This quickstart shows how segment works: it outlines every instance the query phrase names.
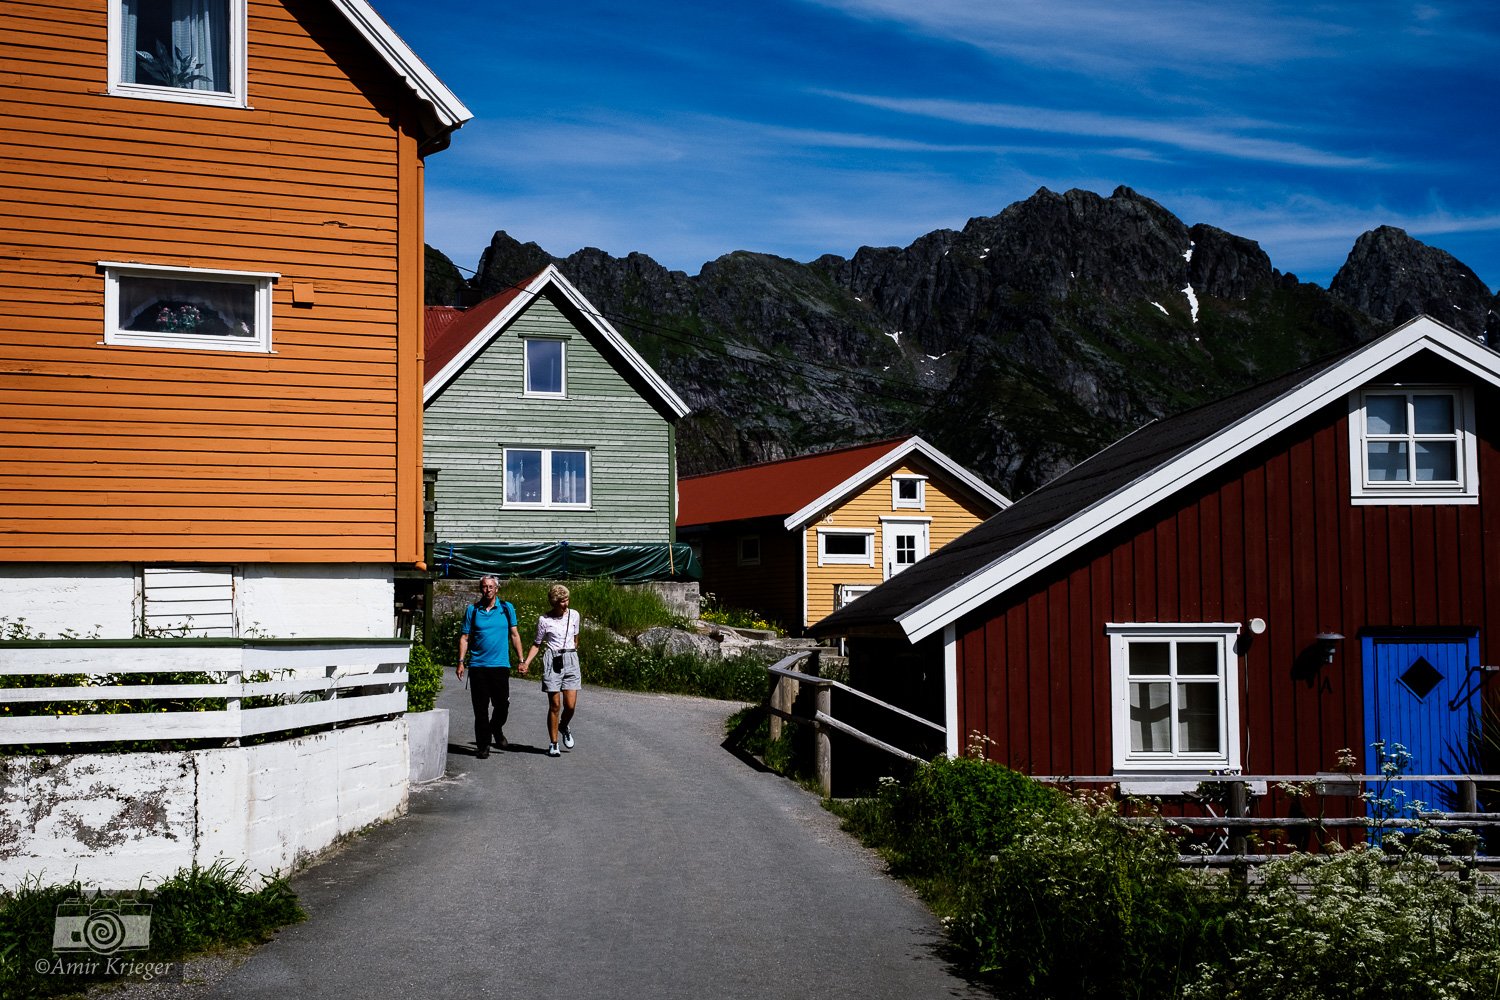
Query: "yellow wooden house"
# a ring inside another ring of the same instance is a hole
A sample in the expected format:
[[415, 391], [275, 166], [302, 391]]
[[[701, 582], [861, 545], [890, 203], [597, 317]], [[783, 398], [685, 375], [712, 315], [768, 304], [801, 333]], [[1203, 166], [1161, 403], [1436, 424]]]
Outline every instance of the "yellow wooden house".
[[1005, 508], [1011, 501], [921, 438], [913, 436], [680, 479], [678, 537], [693, 545], [703, 569], [702, 589], [721, 606], [754, 609], [796, 634]]

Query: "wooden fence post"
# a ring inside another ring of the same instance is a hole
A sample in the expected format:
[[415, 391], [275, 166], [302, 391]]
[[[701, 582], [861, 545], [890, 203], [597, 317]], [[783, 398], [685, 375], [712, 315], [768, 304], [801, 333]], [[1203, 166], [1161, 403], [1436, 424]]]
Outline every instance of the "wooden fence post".
[[[831, 797], [832, 791], [831, 762], [831, 745], [828, 727], [819, 722], [816, 725], [816, 772], [821, 791], [824, 797]], [[816, 685], [816, 711], [825, 716], [831, 716], [831, 685], [825, 682]]]
[[[1227, 782], [1228, 805], [1225, 813], [1232, 817], [1242, 817], [1248, 815], [1248, 786], [1244, 781]], [[1229, 850], [1232, 855], [1243, 855], [1247, 853], [1247, 840], [1242, 827], [1231, 828], [1229, 840]]]
[[[770, 707], [775, 710], [782, 711], [788, 711], [788, 706], [783, 693], [786, 680], [782, 677], [773, 675], [773, 681], [769, 698]], [[772, 744], [778, 741], [782, 734], [783, 719], [773, 711], [769, 716], [769, 739]]]

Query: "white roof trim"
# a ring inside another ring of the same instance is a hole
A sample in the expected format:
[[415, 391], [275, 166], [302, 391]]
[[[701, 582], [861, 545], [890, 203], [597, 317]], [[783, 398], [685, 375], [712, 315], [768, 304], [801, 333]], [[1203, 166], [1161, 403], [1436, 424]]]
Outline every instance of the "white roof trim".
[[1171, 494], [1223, 466], [1323, 406], [1378, 378], [1382, 373], [1426, 350], [1500, 387], [1500, 355], [1473, 339], [1422, 315], [1366, 345], [1335, 366], [1320, 373], [1264, 405], [1261, 409], [1212, 436], [983, 568], [976, 570], [895, 620], [913, 644], [938, 631]]
[[365, 0], [333, 0], [333, 4], [421, 99], [432, 106], [439, 122], [447, 131], [471, 119], [473, 115], [451, 90], [447, 88], [414, 52]]
[[597, 310], [585, 296], [562, 275], [555, 265], [549, 265], [521, 289], [515, 297], [471, 339], [455, 357], [425, 383], [423, 401], [425, 405], [441, 392], [452, 379], [500, 333], [522, 313], [541, 292], [551, 285], [576, 307], [594, 330], [657, 395], [660, 401], [679, 418], [686, 416], [691, 410], [665, 381], [630, 345]]
[[967, 469], [955, 462], [919, 437], [913, 436], [880, 458], [845, 480], [785, 519], [784, 526], [787, 530], [793, 530], [821, 514], [825, 509], [846, 499], [848, 494], [880, 476], [915, 451], [976, 493], [994, 503], [1002, 510], [1012, 505], [1010, 500], [986, 484]]

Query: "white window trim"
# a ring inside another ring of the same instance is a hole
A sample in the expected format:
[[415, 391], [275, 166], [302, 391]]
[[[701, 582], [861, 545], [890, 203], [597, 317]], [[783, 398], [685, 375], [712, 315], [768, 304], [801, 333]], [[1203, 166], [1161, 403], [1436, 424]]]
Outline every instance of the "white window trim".
[[[592, 483], [593, 459], [591, 450], [583, 447], [551, 447], [519, 446], [502, 448], [502, 469], [501, 510], [539, 510], [588, 511], [593, 509], [592, 502], [594, 495]], [[537, 503], [508, 501], [505, 497], [504, 478], [509, 465], [508, 460], [511, 452], [541, 452], [541, 478], [544, 500]], [[558, 502], [551, 499], [552, 479], [551, 471], [552, 457], [555, 452], [581, 453], [585, 455], [586, 476], [585, 480], [588, 502], [583, 504]]]
[[[859, 528], [817, 527], [818, 545], [818, 566], [833, 565], [859, 565], [874, 566], [874, 542], [875, 530]], [[862, 556], [839, 554], [830, 554], [826, 552], [825, 538], [829, 535], [861, 535], [866, 537], [866, 553]]]
[[[1116, 772], [1167, 772], [1241, 768], [1239, 709], [1239, 657], [1235, 649], [1240, 623], [1209, 622], [1205, 623], [1107, 623], [1105, 629], [1110, 641], [1113, 767]], [[1216, 639], [1220, 645], [1222, 707], [1220, 741], [1224, 753], [1132, 752], [1130, 745], [1128, 647], [1133, 640], [1184, 640]]]
[[[874, 589], [877, 584], [870, 582], [866, 583], [840, 583], [834, 585], [835, 596], [834, 605], [836, 611]], [[858, 591], [851, 597], [850, 591]]]
[[[548, 398], [552, 399], [567, 398], [568, 351], [568, 341], [563, 338], [539, 336], [526, 336], [521, 338], [523, 361], [523, 398]], [[561, 390], [557, 392], [534, 391], [530, 389], [529, 368], [529, 346], [530, 342], [546, 342], [557, 343], [561, 346], [560, 379]]]
[[[920, 474], [914, 474], [898, 473], [891, 476], [892, 494], [892, 510], [908, 509], [925, 510], [925, 487], [928, 477]], [[899, 482], [917, 482], [917, 497], [915, 501], [902, 499], [899, 495]]]
[[229, 0], [229, 92], [202, 91], [123, 81], [120, 36], [123, 25], [123, 0], [108, 0], [108, 93], [113, 96], [225, 107], [248, 108], [247, 63], [247, 0]]
[[[1355, 505], [1473, 505], [1478, 503], [1478, 476], [1473, 393], [1468, 387], [1445, 385], [1371, 385], [1348, 396], [1351, 503]], [[1366, 440], [1365, 399], [1367, 395], [1396, 395], [1445, 395], [1453, 397], [1458, 446], [1457, 463], [1458, 481], [1445, 483], [1371, 482], [1368, 477]]]
[[[107, 261], [100, 261], [97, 266], [104, 271], [104, 343], [108, 345], [260, 353], [272, 353], [272, 284], [281, 278], [280, 273], [213, 269]], [[201, 280], [255, 285], [255, 338], [242, 338], [182, 333], [132, 331], [119, 329], [119, 279], [123, 276], [176, 276], [188, 280]]]
[[[761, 536], [757, 534], [739, 535], [736, 541], [737, 566], [757, 566], [761, 565], [762, 543]], [[745, 554], [745, 543], [752, 540], [756, 543], [756, 555], [752, 558], [747, 558]]]

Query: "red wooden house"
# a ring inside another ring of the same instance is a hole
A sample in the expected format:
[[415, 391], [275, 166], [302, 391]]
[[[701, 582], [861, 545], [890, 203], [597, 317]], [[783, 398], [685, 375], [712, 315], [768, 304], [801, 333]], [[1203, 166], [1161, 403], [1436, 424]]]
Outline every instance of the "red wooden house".
[[1365, 749], [1375, 740], [1399, 741], [1414, 753], [1413, 773], [1454, 773], [1472, 769], [1463, 751], [1482, 698], [1495, 696], [1489, 664], [1500, 659], [1500, 444], [1500, 353], [1423, 316], [1374, 341], [1214, 403], [1147, 425], [1086, 461], [814, 627], [814, 634], [848, 636], [855, 684], [914, 706], [946, 726], [947, 752], [956, 755], [976, 733], [989, 738], [988, 755], [1028, 773], [1062, 775], [1201, 774], [1213, 768], [1302, 775], [1330, 768], [1340, 748]]

